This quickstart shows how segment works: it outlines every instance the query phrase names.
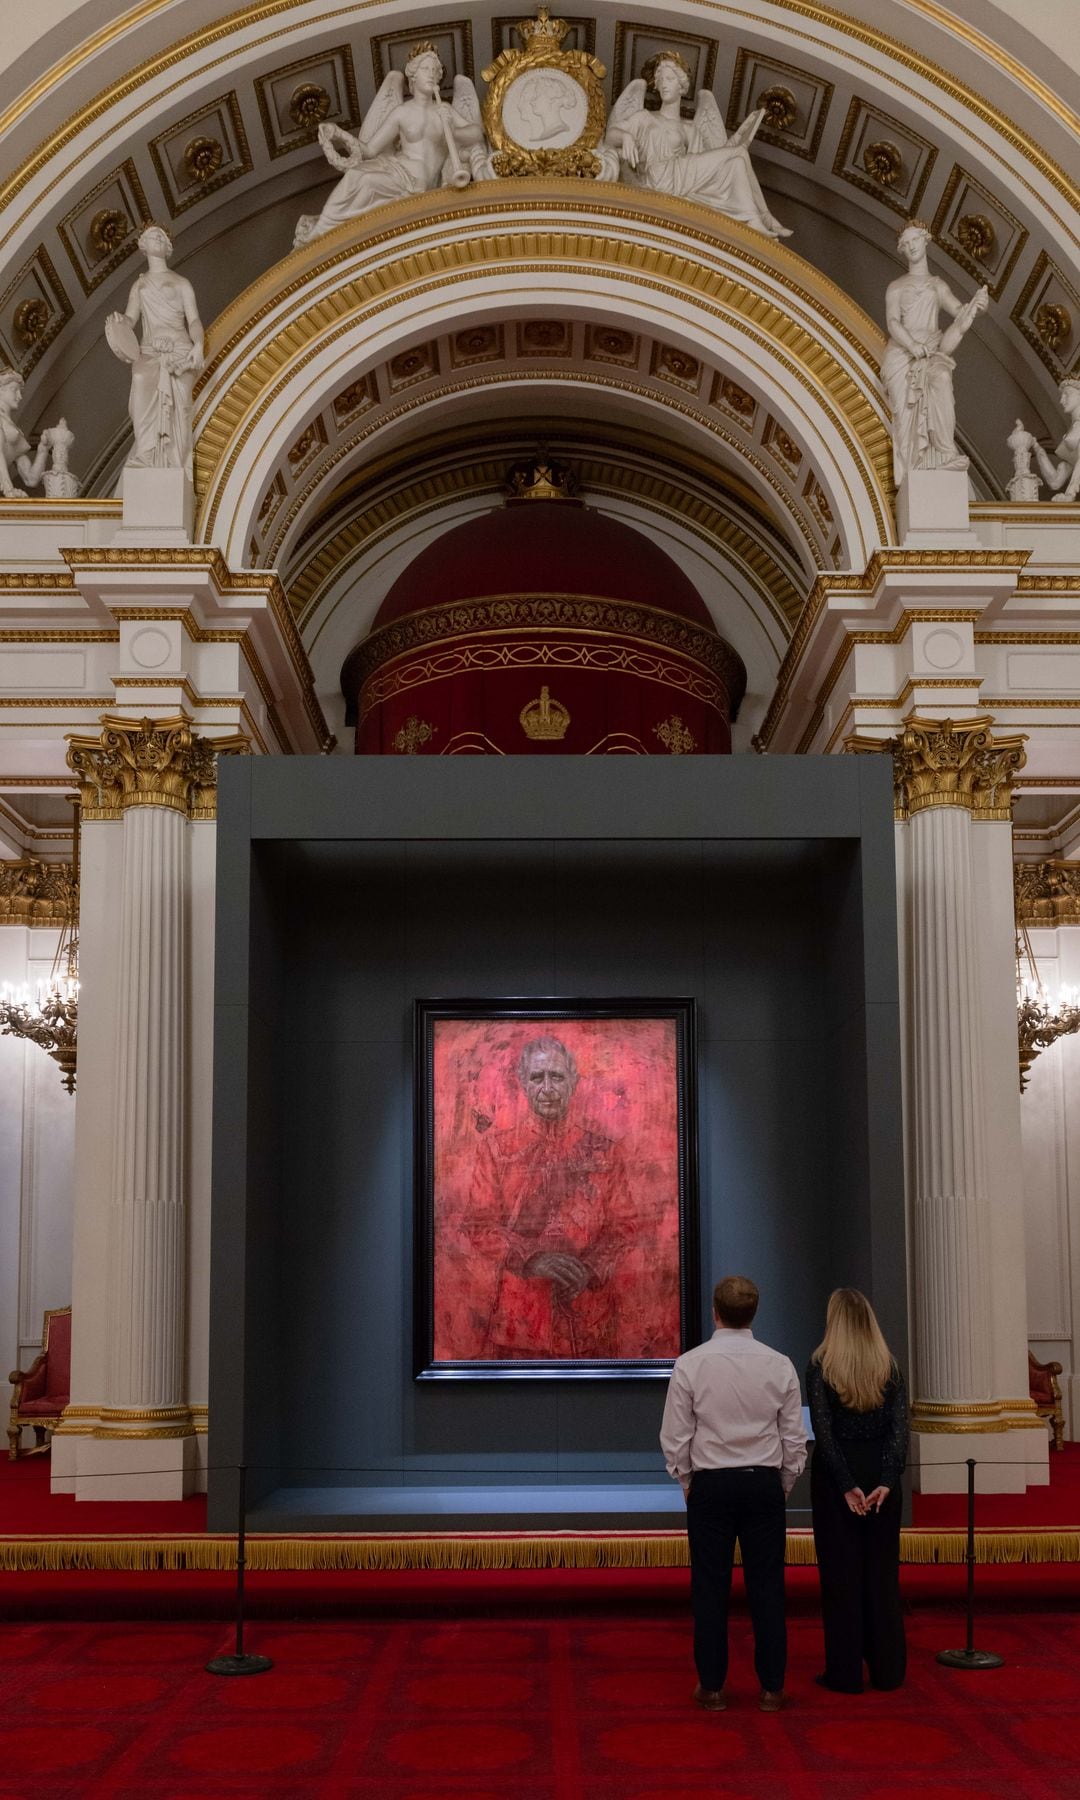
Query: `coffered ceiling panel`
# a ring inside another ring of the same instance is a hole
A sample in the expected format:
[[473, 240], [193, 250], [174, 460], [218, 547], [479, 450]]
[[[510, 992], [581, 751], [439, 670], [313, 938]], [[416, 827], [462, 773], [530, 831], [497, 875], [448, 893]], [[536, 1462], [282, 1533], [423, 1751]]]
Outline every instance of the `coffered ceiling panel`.
[[344, 43], [316, 56], [290, 63], [270, 74], [257, 79], [255, 87], [268, 150], [274, 159], [315, 141], [319, 125], [325, 121], [355, 128], [361, 118], [351, 47]]
[[986, 185], [957, 165], [952, 170], [933, 222], [934, 238], [971, 277], [987, 285], [992, 299], [999, 298], [1028, 239], [1028, 232]]
[[727, 127], [730, 132], [751, 112], [763, 107], [765, 114], [756, 140], [774, 145], [810, 162], [816, 158], [834, 90], [833, 84], [760, 52], [740, 48], [736, 57], [727, 112]]
[[834, 173], [905, 218], [916, 213], [937, 156], [936, 148], [916, 132], [858, 95], [851, 101], [833, 165]]
[[175, 218], [254, 169], [236, 92], [230, 92], [191, 113], [150, 142], [150, 150], [170, 215]]
[[95, 185], [59, 223], [58, 231], [84, 292], [89, 294], [135, 251], [138, 238], [151, 213], [135, 164], [130, 159]]

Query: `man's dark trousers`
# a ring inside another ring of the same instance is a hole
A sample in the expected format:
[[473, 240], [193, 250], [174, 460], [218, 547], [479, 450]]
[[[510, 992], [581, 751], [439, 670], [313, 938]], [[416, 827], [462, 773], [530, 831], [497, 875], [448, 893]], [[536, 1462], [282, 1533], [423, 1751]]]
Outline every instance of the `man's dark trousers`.
[[701, 1688], [715, 1691], [723, 1687], [728, 1667], [727, 1614], [735, 1545], [739, 1541], [755, 1643], [755, 1668], [762, 1690], [778, 1693], [783, 1687], [786, 1664], [786, 1628], [784, 1612], [784, 1563], [786, 1543], [786, 1501], [778, 1468], [749, 1467], [695, 1471], [686, 1503], [692, 1579], [691, 1587], [694, 1622], [694, 1656]]

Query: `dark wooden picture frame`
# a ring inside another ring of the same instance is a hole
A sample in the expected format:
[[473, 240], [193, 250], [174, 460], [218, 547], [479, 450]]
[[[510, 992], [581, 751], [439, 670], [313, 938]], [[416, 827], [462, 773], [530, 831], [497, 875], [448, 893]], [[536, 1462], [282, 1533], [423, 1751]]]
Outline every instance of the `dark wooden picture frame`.
[[415, 1106], [414, 1370], [416, 1378], [614, 1378], [667, 1376], [675, 1356], [698, 1340], [699, 1308], [695, 1002], [691, 999], [529, 999], [416, 1000], [414, 1042]]

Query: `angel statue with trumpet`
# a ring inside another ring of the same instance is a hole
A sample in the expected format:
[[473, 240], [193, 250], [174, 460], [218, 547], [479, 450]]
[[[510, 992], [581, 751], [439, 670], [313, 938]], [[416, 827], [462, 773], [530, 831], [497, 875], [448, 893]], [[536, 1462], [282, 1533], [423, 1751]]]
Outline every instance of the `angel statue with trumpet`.
[[[617, 101], [609, 118], [605, 144], [619, 156], [621, 179], [631, 185], [675, 195], [707, 205], [774, 238], [792, 235], [770, 212], [752, 166], [748, 147], [765, 115], [762, 108], [750, 114], [729, 138], [713, 93], [706, 89], [698, 90], [693, 120], [682, 120], [681, 103], [691, 84], [690, 72], [683, 58], [674, 50], [664, 50], [648, 62], [642, 77], [630, 82]], [[659, 110], [647, 109], [644, 98], [650, 87], [660, 98]]]
[[444, 69], [435, 47], [429, 42], [414, 45], [404, 71], [392, 70], [382, 83], [357, 135], [329, 122], [321, 123], [317, 132], [325, 157], [342, 175], [319, 215], [302, 215], [295, 230], [294, 248], [382, 203], [441, 186], [465, 187], [472, 178], [469, 151], [483, 146], [480, 105], [473, 83], [464, 75], [453, 78], [454, 104], [446, 105], [439, 95]]

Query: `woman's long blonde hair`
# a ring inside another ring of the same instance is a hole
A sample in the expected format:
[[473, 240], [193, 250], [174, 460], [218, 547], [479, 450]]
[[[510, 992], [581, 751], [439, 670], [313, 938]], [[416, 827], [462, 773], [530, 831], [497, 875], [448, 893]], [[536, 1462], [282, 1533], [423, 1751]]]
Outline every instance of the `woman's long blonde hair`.
[[824, 1338], [813, 1354], [813, 1361], [820, 1364], [824, 1378], [845, 1406], [857, 1412], [867, 1412], [881, 1404], [886, 1384], [895, 1372], [895, 1362], [885, 1341], [870, 1303], [860, 1291], [841, 1287], [833, 1292], [828, 1303]]

